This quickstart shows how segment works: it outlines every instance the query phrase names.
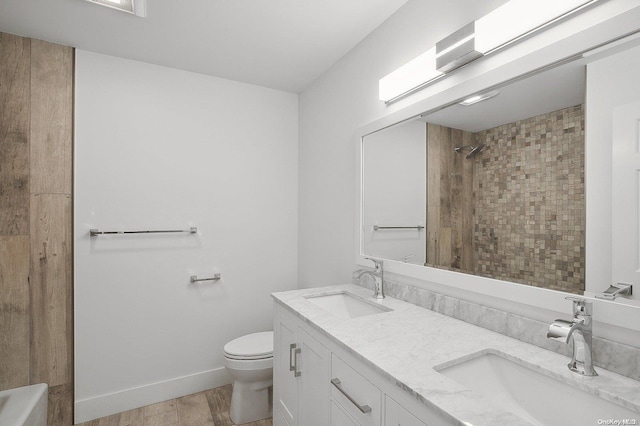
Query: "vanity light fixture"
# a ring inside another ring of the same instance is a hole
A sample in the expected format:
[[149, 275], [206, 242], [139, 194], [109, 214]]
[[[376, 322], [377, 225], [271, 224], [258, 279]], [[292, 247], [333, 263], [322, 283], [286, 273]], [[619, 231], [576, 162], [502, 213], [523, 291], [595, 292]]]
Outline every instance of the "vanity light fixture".
[[423, 84], [424, 82], [432, 80], [444, 74], [436, 69], [436, 47], [434, 47], [383, 78], [379, 82], [379, 100], [387, 101], [395, 97], [400, 93], [404, 93]]
[[416, 91], [437, 80], [446, 73], [454, 70], [476, 59], [499, 50], [512, 43], [578, 11], [600, 0], [510, 0], [483, 17], [465, 26], [438, 42], [433, 48], [379, 80], [379, 98], [386, 103], [392, 102]]
[[515, 41], [579, 10], [598, 0], [538, 0], [534, 1], [526, 0], [511, 0], [476, 21], [476, 45], [479, 51], [485, 54]]
[[463, 101], [459, 102], [459, 104], [465, 106], [469, 106], [477, 103], [483, 101], [490, 99], [498, 95], [499, 91], [495, 90], [493, 91], [488, 92], [481, 94], [475, 95], [465, 99]]
[[485, 54], [511, 43], [577, 11], [598, 0], [534, 0], [510, 0], [483, 17], [475, 21], [476, 29], [476, 45], [479, 51]]
[[475, 34], [475, 22], [472, 22], [447, 37], [436, 44], [436, 66], [437, 70], [446, 73], [458, 68], [482, 56], [482, 53], [476, 49]]
[[146, 17], [146, 5], [145, 0], [85, 0], [92, 3], [107, 7], [128, 13], [141, 17]]

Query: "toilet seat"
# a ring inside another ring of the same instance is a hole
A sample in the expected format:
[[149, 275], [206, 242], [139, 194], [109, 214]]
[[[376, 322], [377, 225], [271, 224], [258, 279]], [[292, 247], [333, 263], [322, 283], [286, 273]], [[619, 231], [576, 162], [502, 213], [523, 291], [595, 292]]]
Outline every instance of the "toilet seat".
[[271, 370], [273, 367], [273, 357], [266, 358], [254, 360], [238, 359], [230, 358], [225, 355], [224, 364], [226, 368], [239, 371], [257, 371], [266, 369]]
[[272, 331], [249, 334], [238, 338], [231, 341], [224, 346], [224, 354], [226, 358], [236, 360], [256, 360], [269, 359], [273, 358], [273, 333]]

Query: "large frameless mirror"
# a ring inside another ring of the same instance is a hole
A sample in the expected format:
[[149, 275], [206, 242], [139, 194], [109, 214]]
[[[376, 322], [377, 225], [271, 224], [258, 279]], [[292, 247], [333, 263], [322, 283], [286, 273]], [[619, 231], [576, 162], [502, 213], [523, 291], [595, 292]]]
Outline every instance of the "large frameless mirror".
[[[594, 58], [582, 57], [544, 71], [472, 94], [468, 98], [371, 133], [362, 138], [362, 176], [361, 251], [364, 255], [516, 283], [579, 294], [585, 293], [585, 125], [587, 64]], [[638, 48], [631, 47], [628, 54], [634, 55]]]

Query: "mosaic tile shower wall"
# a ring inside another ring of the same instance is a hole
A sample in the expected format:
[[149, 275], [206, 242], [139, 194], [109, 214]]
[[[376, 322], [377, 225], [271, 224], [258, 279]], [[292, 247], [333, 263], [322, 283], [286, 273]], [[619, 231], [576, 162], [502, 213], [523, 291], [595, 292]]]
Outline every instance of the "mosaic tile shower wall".
[[486, 143], [485, 151], [475, 159], [474, 176], [475, 217], [474, 234], [474, 267], [477, 275], [580, 294], [584, 289], [585, 225], [584, 174], [584, 112], [582, 104], [475, 133], [476, 143]]

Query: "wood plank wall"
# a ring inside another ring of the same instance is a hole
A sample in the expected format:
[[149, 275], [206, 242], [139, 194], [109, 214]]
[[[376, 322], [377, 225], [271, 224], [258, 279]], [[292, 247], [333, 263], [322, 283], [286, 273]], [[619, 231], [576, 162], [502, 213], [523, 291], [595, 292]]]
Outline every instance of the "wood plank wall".
[[472, 145], [474, 140], [473, 133], [428, 123], [427, 128], [427, 168], [428, 172], [427, 189], [427, 257], [426, 265], [472, 273], [473, 267], [473, 161], [465, 159], [467, 152], [456, 154], [454, 147]]
[[73, 80], [73, 49], [51, 43], [0, 33], [0, 361], [0, 390], [44, 382], [49, 384], [49, 425], [72, 425], [73, 388], [72, 223], [72, 148]]

